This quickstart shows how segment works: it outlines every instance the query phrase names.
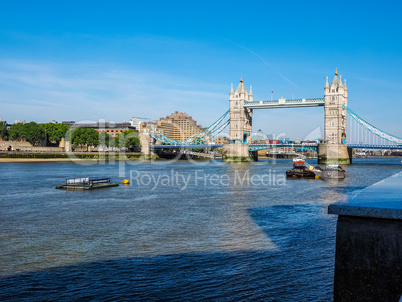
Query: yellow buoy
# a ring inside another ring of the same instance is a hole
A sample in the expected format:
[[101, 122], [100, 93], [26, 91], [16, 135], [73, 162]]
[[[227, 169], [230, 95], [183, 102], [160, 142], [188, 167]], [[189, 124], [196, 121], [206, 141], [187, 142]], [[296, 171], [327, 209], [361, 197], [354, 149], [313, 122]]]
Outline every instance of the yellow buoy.
[[130, 183], [128, 179], [124, 179], [122, 182], [122, 184], [129, 184]]
[[319, 176], [317, 175], [315, 175], [315, 179], [319, 179]]

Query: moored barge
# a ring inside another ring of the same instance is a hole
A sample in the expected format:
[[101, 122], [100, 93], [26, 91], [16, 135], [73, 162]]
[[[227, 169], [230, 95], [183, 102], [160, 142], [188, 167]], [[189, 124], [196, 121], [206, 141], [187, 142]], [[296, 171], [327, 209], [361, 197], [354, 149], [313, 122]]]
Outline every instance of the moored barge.
[[56, 189], [73, 190], [89, 190], [120, 186], [116, 183], [112, 183], [109, 178], [94, 178], [86, 177], [84, 178], [76, 178], [66, 179], [66, 183], [56, 186]]
[[337, 163], [333, 163], [335, 164], [328, 165], [325, 169], [316, 169], [320, 167], [315, 167], [315, 171], [317, 175], [321, 178], [325, 180], [329, 180], [333, 179], [335, 180], [344, 179], [346, 175], [346, 171]]

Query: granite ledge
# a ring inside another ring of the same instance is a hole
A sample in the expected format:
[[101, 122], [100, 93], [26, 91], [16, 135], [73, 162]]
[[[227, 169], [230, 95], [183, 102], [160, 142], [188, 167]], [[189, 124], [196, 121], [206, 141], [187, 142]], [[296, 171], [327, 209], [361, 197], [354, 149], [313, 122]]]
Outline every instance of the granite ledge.
[[390, 219], [402, 219], [402, 171], [396, 174], [368, 187], [351, 196], [350, 196], [333, 204], [329, 205], [327, 213], [332, 214], [350, 216], [366, 217]]

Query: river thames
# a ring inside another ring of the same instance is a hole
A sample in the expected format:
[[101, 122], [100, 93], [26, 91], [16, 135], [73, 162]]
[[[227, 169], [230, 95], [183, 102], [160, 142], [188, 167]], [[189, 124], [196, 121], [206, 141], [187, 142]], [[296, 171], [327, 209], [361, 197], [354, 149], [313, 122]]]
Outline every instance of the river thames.
[[[82, 165], [68, 162], [50, 163], [0, 163], [0, 300], [4, 301], [139, 300], [199, 300], [235, 301], [250, 300], [275, 301], [332, 301], [336, 222], [337, 216], [327, 214], [328, 205], [402, 170], [401, 158], [354, 159], [354, 165], [344, 166], [348, 176], [343, 181], [284, 179], [285, 171], [292, 167], [291, 160], [261, 160], [257, 163], [228, 164], [219, 162], [196, 162], [180, 161], [134, 162], [123, 167], [118, 163]], [[67, 177], [108, 177], [119, 183], [126, 178], [131, 180], [131, 185], [92, 191], [70, 191], [56, 190], [55, 186], [64, 182]]]

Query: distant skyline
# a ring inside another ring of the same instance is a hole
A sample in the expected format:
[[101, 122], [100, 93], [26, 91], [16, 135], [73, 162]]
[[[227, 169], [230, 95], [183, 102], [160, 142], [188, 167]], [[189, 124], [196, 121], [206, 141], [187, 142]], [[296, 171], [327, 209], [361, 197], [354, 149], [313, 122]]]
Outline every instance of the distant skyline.
[[[242, 75], [247, 90], [252, 84], [254, 100], [278, 99], [323, 97], [325, 77], [333, 78], [335, 70], [347, 81], [349, 106], [362, 117], [384, 131], [402, 137], [401, 111], [402, 73], [400, 3], [388, 1], [345, 2], [299, 1], [274, 2], [262, 1], [204, 1], [200, 2], [176, 1], [12, 1], [0, 0], [0, 117], [7, 121], [22, 120], [41, 122], [72, 120], [76, 121], [105, 119], [118, 122], [128, 120], [135, 116], [158, 119], [177, 111], [186, 112], [205, 127], [211, 124], [228, 109], [230, 84], [236, 88]], [[254, 110], [253, 131], [260, 129], [266, 133], [283, 133], [292, 138], [302, 138], [323, 125], [323, 108], [298, 109]]]

